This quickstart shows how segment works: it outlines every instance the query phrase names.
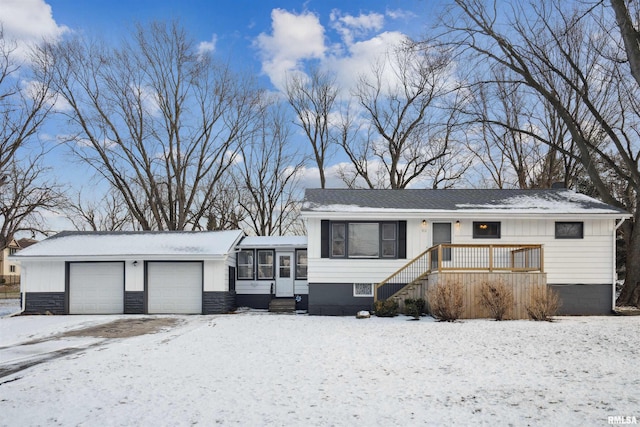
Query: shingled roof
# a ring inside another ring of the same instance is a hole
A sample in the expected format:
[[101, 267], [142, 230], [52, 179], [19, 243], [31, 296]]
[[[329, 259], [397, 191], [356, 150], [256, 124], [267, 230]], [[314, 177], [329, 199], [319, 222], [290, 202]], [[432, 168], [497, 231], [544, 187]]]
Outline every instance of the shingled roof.
[[628, 214], [623, 210], [582, 194], [564, 189], [538, 189], [530, 190], [508, 189], [417, 189], [390, 190], [385, 189], [306, 189], [303, 211], [326, 211], [333, 212], [348, 211], [395, 210], [418, 211], [494, 211], [533, 212]]

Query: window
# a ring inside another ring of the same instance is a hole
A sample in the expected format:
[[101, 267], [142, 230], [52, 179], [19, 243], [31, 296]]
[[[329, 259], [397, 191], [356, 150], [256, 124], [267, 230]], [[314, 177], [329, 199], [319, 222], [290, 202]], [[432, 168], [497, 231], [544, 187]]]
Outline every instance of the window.
[[379, 223], [348, 223], [348, 256], [354, 258], [359, 258], [363, 257], [370, 258], [378, 258], [380, 252], [379, 229]]
[[345, 257], [354, 258], [395, 258], [399, 257], [399, 222], [335, 222], [331, 223], [330, 254], [331, 258], [341, 258]]
[[346, 224], [342, 223], [333, 223], [331, 229], [331, 257], [344, 257], [346, 252], [345, 250], [346, 244]]
[[354, 283], [353, 286], [353, 296], [356, 297], [373, 297], [374, 292], [373, 291], [373, 284], [371, 283]]
[[15, 273], [16, 271], [16, 266], [14, 265], [10, 265], [10, 271], [11, 273]]
[[279, 268], [279, 278], [290, 278], [291, 276], [291, 255], [279, 255], [279, 264], [278, 262]]
[[584, 236], [584, 227], [583, 222], [555, 222], [555, 239], [582, 239]]
[[296, 279], [307, 279], [307, 250], [296, 250]]
[[238, 279], [248, 279], [250, 280], [254, 278], [254, 259], [253, 250], [242, 250], [238, 252], [237, 259], [237, 275]]
[[10, 248], [9, 253], [11, 255], [13, 255], [17, 253], [17, 248]]
[[382, 257], [389, 258], [395, 258], [397, 251], [397, 228], [395, 223], [382, 223]]
[[257, 250], [257, 257], [258, 263], [257, 267], [258, 273], [258, 279], [274, 279], [274, 250]]
[[473, 222], [473, 238], [500, 238], [501, 234], [500, 225], [502, 224], [499, 222]]

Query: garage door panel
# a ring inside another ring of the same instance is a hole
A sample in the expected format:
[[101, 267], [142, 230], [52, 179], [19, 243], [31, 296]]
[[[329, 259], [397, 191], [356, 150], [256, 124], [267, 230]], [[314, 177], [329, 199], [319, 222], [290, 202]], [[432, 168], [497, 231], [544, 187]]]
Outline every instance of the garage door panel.
[[161, 314], [198, 314], [202, 312], [202, 262], [148, 262], [147, 267], [147, 283], [148, 313]]
[[69, 314], [120, 314], [124, 312], [124, 264], [120, 262], [91, 262], [89, 263], [70, 263], [69, 268]]

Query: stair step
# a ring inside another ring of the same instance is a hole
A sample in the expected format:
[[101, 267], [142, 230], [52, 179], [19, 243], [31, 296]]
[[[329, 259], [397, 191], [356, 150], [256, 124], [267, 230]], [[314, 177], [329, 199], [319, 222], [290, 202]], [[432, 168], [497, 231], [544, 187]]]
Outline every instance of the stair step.
[[294, 313], [296, 310], [296, 303], [295, 299], [291, 298], [278, 298], [270, 300], [269, 308], [269, 312], [284, 313]]

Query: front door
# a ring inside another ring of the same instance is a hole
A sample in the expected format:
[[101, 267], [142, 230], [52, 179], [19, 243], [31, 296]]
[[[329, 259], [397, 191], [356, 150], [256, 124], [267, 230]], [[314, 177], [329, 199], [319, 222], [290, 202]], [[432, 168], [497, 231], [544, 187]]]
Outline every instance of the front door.
[[[440, 223], [434, 222], [432, 228], [432, 244], [433, 246], [441, 244], [448, 244], [452, 243], [451, 223]], [[443, 251], [443, 261], [451, 261], [451, 249], [446, 247]], [[437, 252], [431, 260], [437, 262]]]
[[293, 273], [294, 271], [292, 267], [294, 254], [291, 252], [278, 252], [276, 257], [277, 259], [276, 292], [276, 297], [294, 297], [294, 280]]

